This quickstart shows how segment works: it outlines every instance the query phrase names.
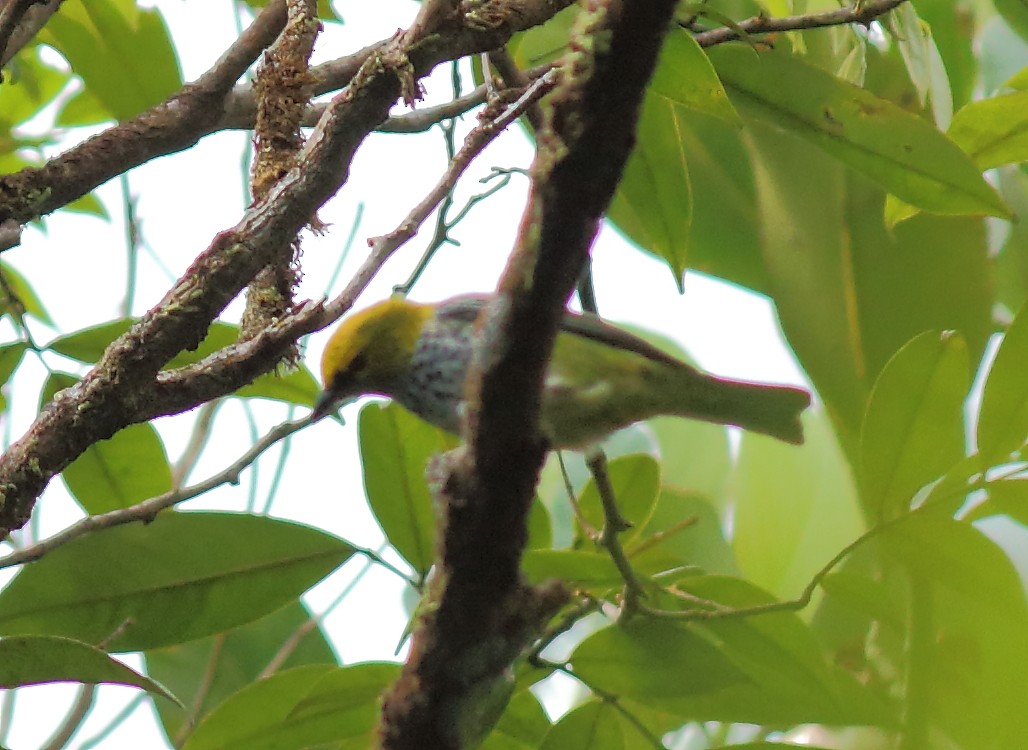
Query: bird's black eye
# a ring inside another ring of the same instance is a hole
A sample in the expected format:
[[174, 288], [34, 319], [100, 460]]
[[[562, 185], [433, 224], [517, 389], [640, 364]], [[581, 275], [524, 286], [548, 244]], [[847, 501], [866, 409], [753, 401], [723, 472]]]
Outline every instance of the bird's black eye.
[[355, 355], [351, 361], [349, 366], [347, 369], [350, 374], [359, 374], [367, 367], [367, 359], [365, 353], [362, 352]]

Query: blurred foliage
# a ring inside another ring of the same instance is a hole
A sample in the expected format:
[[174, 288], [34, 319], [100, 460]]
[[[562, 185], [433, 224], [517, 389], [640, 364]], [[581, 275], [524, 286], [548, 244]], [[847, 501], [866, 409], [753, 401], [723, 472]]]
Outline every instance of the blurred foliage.
[[[610, 479], [630, 528], [620, 539], [641, 588], [642, 609], [626, 619], [625, 579], [593, 534], [604, 525], [597, 488], [575, 456], [546, 466], [533, 509], [523, 571], [531, 582], [560, 577], [577, 595], [573, 623], [554, 627], [545, 649], [515, 666], [513, 683], [493, 695], [499, 720], [480, 746], [489, 750], [636, 748], [773, 747], [802, 738], [806, 747], [974, 750], [1021, 747], [1028, 736], [1028, 604], [1026, 600], [1028, 501], [1028, 60], [1028, 12], [1018, 0], [915, 0], [879, 23], [798, 31], [703, 49], [683, 27], [672, 31], [645, 101], [636, 148], [609, 213], [609, 221], [642, 251], [663, 261], [678, 286], [687, 271], [712, 275], [771, 298], [789, 344], [821, 401], [805, 418], [807, 444], [797, 449], [748, 433], [736, 441], [724, 428], [663, 419], [622, 431], [609, 442]], [[330, 634], [299, 596], [350, 558], [356, 547], [332, 533], [259, 515], [251, 507], [230, 512], [165, 512], [151, 522], [88, 533], [21, 567], [0, 591], [0, 688], [58, 681], [128, 684], [146, 691], [170, 743], [188, 749], [365, 747], [373, 740], [380, 693], [398, 674], [395, 664], [341, 664]], [[0, 169], [10, 172], [38, 163], [66, 129], [125, 120], [162, 101], [183, 84], [176, 47], [159, 10], [131, 0], [69, 0], [6, 70], [0, 90]], [[387, 539], [388, 555], [415, 586], [431, 575], [438, 515], [425, 482], [425, 464], [455, 442], [393, 405], [366, 404], [357, 425], [367, 503]], [[86, 515], [116, 512], [180, 487], [159, 430], [144, 423], [94, 445], [62, 474], [66, 487]], [[30, 324], [49, 326], [46, 279], [28, 279], [7, 261], [0, 263], [0, 313], [11, 323], [0, 346], [0, 405], [8, 416], [7, 382], [42, 355], [89, 367], [135, 322], [124, 317], [65, 333], [40, 346], [26, 332]], [[830, 2], [725, 0], [683, 4], [680, 16], [702, 30], [761, 13], [777, 16], [837, 8]], [[575, 8], [516, 38], [509, 49], [524, 68], [556, 59], [564, 51]], [[234, 395], [310, 407], [320, 388], [307, 367], [263, 377]], [[529, 688], [557, 672], [573, 675], [584, 686], [574, 709], [552, 721]], [[218, 322], [195, 351], [181, 353], [168, 368], [195, 366], [236, 340], [237, 327]], [[49, 366], [41, 404], [78, 380]], [[143, 671], [128, 669], [103, 652], [143, 652]], [[67, 207], [107, 216], [97, 198]], [[322, 20], [339, 20], [323, 1]]]

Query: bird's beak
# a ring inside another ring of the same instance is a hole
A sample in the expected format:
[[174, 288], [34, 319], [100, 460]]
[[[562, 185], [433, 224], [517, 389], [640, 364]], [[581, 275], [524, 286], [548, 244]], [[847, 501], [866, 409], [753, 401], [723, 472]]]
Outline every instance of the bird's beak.
[[325, 389], [320, 394], [314, 404], [311, 415], [312, 421], [319, 420], [334, 411], [341, 398], [339, 395], [330, 389]]

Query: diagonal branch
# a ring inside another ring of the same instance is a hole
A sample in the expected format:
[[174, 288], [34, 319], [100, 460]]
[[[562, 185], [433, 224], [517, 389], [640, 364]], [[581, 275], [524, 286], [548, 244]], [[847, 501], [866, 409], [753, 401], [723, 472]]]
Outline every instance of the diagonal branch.
[[[297, 164], [269, 192], [265, 201], [247, 210], [237, 225], [220, 233], [155, 307], [111, 346], [80, 383], [58, 394], [24, 435], [0, 459], [0, 532], [21, 527], [28, 518], [35, 500], [50, 480], [90, 445], [108, 437], [125, 426], [188, 407], [160, 387], [159, 371], [177, 352], [196, 347], [215, 318], [261, 268], [273, 260], [278, 249], [291, 240], [314, 213], [344, 183], [354, 154], [367, 135], [387, 118], [390, 107], [402, 93], [412, 91], [418, 78], [428, 74], [441, 60], [500, 45], [516, 31], [543, 22], [561, 7], [562, 0], [510, 0], [502, 6], [509, 13], [487, 28], [467, 28], [456, 18], [453, 27], [434, 29], [423, 37], [408, 33], [393, 38], [383, 53], [370, 56], [346, 89], [335, 97], [301, 152]], [[230, 393], [271, 369], [294, 342], [283, 333], [308, 332], [329, 322], [317, 305], [305, 305], [293, 317], [277, 322], [253, 338], [252, 358], [235, 368], [221, 381], [205, 380], [208, 399]], [[246, 69], [238, 42], [223, 59], [234, 61], [224, 69], [219, 62], [217, 79], [224, 82], [227, 68]], [[256, 359], [256, 353], [276, 355], [268, 359]], [[196, 84], [205, 91], [207, 75]], [[54, 197], [44, 190], [45, 201]], [[0, 180], [0, 197], [6, 185]]]
[[501, 281], [498, 295], [479, 323], [481, 333], [468, 382], [469, 402], [466, 454], [451, 456], [434, 474], [446, 514], [437, 571], [401, 678], [384, 700], [380, 739], [382, 748], [460, 748], [471, 742], [467, 732], [470, 721], [481, 732], [481, 703], [499, 692], [510, 663], [534, 640], [568, 595], [560, 586], [529, 587], [520, 578], [520, 559], [526, 537], [526, 519], [546, 448], [537, 428], [542, 377], [565, 306], [631, 149], [642, 98], [675, 5], [675, 0], [593, 0], [584, 4], [568, 54], [562, 62], [550, 120], [539, 134], [532, 189], [514, 252]]
[[858, 24], [866, 26], [879, 17], [889, 12], [908, 0], [866, 0], [862, 2], [858, 1], [851, 7], [845, 7], [829, 11], [776, 18], [762, 15], [752, 17], [732, 26], [725, 26], [695, 34], [694, 38], [701, 47], [709, 47], [728, 42], [742, 39], [744, 35], [769, 33], [820, 28], [839, 25]]

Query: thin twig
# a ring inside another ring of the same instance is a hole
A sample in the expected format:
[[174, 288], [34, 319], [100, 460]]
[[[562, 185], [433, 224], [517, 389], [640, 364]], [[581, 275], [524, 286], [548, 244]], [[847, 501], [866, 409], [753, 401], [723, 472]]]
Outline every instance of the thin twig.
[[638, 608], [640, 599], [646, 595], [631, 565], [620, 541], [619, 534], [633, 526], [624, 518], [618, 509], [615, 493], [609, 479], [606, 456], [601, 450], [595, 450], [586, 456], [586, 462], [595, 481], [604, 516], [604, 525], [596, 542], [606, 549], [625, 583], [624, 602], [621, 616], [626, 619], [632, 616]]
[[196, 497], [224, 484], [237, 484], [242, 471], [252, 464], [262, 453], [277, 442], [312, 423], [309, 416], [295, 421], [282, 423], [271, 430], [233, 463], [220, 472], [201, 482], [186, 488], [176, 489], [148, 499], [132, 506], [84, 518], [50, 537], [16, 551], [0, 559], [0, 569], [6, 568], [36, 560], [48, 553], [80, 537], [98, 530], [134, 522], [149, 520], [166, 508]]
[[703, 48], [741, 39], [744, 33], [748, 35], [819, 28], [839, 25], [856, 24], [867, 26], [873, 21], [902, 4], [905, 0], [866, 0], [852, 6], [824, 12], [774, 18], [760, 15], [741, 21], [732, 27], [725, 26], [698, 33], [694, 37], [697, 43]]
[[177, 748], [182, 746], [195, 726], [202, 712], [204, 702], [208, 695], [216, 675], [216, 671], [226, 637], [224, 633], [218, 633], [213, 640], [211, 650], [199, 686], [187, 713], [180, 725], [179, 730], [173, 740], [173, 745]]
[[173, 467], [172, 474], [172, 487], [179, 488], [195, 467], [210, 436], [214, 416], [223, 402], [220, 398], [206, 403], [198, 409], [197, 418], [190, 435], [189, 440], [178, 461]]
[[69, 743], [93, 707], [97, 690], [97, 683], [88, 683], [80, 686], [75, 699], [68, 713], [52, 737], [42, 746], [41, 750], [61, 750]]
[[580, 683], [601, 700], [622, 715], [646, 740], [653, 748], [664, 750], [665, 746], [657, 736], [636, 716], [621, 703], [619, 696], [596, 686], [578, 674], [567, 664], [542, 661], [539, 666], [564, 674]]
[[370, 258], [379, 259], [383, 262], [402, 245], [413, 237], [439, 204], [453, 188], [460, 176], [464, 173], [471, 163], [507, 126], [513, 122], [533, 103], [550, 91], [555, 84], [556, 76], [552, 71], [531, 84], [519, 98], [493, 119], [487, 119], [467, 135], [463, 145], [452, 160], [446, 172], [425, 198], [416, 205], [396, 229], [389, 233], [369, 241], [371, 248]]
[[139, 690], [133, 697], [104, 727], [92, 737], [84, 741], [79, 745], [78, 750], [91, 750], [107, 739], [111, 732], [118, 728], [150, 695]]

